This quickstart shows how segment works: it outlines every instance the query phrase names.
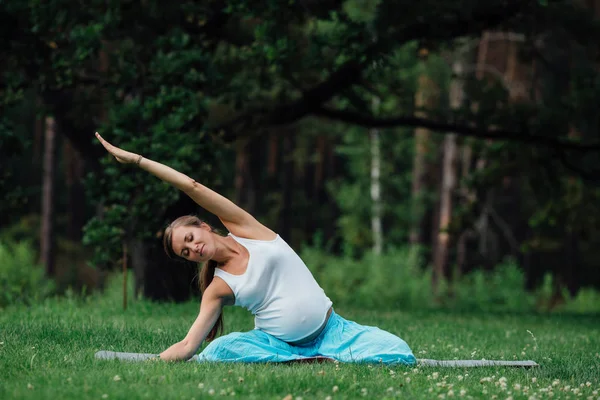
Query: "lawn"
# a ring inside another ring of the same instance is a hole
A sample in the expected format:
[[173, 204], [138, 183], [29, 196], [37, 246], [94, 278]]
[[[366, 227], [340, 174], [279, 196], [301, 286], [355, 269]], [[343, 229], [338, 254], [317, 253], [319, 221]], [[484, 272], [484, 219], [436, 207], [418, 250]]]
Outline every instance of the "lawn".
[[[425, 399], [440, 398], [569, 398], [600, 399], [600, 320], [599, 316], [467, 314], [406, 310], [388, 312], [335, 308], [340, 315], [363, 324], [379, 326], [405, 338], [418, 358], [451, 359], [511, 359], [536, 360], [542, 367], [530, 369], [489, 367], [456, 369], [423, 367], [414, 368], [337, 364], [290, 365], [250, 365], [148, 362], [136, 363], [95, 360], [94, 353], [98, 350], [141, 352], [159, 352], [183, 337], [196, 315], [199, 304], [155, 304], [145, 301], [130, 301], [128, 309], [123, 311], [118, 295], [92, 296], [85, 301], [74, 299], [53, 300], [31, 307], [16, 307], [0, 311], [0, 399], [197, 399], [211, 397], [235, 397], [255, 399], [421, 398]], [[252, 329], [252, 317], [245, 310], [228, 308], [225, 313], [226, 331]]]

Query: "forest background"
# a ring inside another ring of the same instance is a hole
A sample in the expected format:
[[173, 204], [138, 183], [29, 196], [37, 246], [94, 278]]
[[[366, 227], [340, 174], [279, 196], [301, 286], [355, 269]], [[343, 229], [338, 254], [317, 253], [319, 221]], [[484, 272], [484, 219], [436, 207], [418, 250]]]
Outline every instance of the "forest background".
[[162, 231], [171, 219], [192, 212], [219, 227], [219, 223], [180, 193], [142, 171], [116, 163], [93, 138], [96, 130], [112, 143], [178, 169], [232, 199], [284, 237], [301, 255], [334, 302], [365, 307], [444, 307], [478, 310], [600, 312], [600, 237], [595, 237], [600, 224], [599, 113], [600, 1], [488, 0], [435, 1], [331, 0], [205, 2], [115, 1], [1, 1], [0, 121], [0, 308], [15, 303], [30, 303], [55, 294], [101, 291], [109, 275], [127, 269], [133, 274], [136, 295], [158, 301], [185, 301], [197, 295], [197, 266], [170, 261], [162, 249]]

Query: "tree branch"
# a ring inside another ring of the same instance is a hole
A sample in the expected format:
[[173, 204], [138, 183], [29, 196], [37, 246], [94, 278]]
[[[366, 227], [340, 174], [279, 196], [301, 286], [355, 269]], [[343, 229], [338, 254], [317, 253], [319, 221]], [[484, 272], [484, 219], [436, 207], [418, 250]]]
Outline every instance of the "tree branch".
[[457, 135], [489, 139], [503, 140], [541, 145], [557, 149], [583, 151], [600, 151], [600, 143], [592, 143], [588, 144], [572, 141], [562, 140], [555, 138], [546, 136], [536, 135], [523, 131], [515, 131], [500, 129], [492, 129], [488, 130], [478, 127], [468, 126], [468, 123], [460, 124], [445, 122], [440, 122], [412, 116], [402, 116], [387, 118], [376, 118], [372, 116], [320, 107], [315, 110], [314, 115], [351, 124], [371, 128], [412, 127], [421, 127], [429, 129], [433, 131], [444, 133], [456, 133]]
[[237, 136], [235, 132], [240, 130], [251, 131], [260, 126], [277, 125], [284, 125], [298, 120], [316, 111], [318, 107], [332, 98], [339, 92], [358, 81], [360, 79], [363, 67], [361, 63], [353, 61], [348, 61], [336, 71], [332, 73], [328, 79], [305, 92], [301, 98], [293, 102], [269, 109], [265, 107], [246, 110], [244, 113], [225, 125], [215, 128], [225, 132], [223, 139], [226, 141], [232, 140]]

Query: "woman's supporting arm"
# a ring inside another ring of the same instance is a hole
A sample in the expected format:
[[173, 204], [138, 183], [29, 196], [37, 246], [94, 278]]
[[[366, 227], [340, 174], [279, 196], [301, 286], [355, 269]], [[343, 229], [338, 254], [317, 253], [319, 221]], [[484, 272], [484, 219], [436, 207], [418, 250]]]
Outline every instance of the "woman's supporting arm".
[[206, 337], [216, 322], [221, 312], [226, 300], [234, 295], [226, 284], [218, 279], [214, 279], [203, 295], [199, 314], [189, 331], [183, 340], [172, 345], [160, 354], [161, 359], [167, 361], [185, 361], [191, 358], [195, 354]]

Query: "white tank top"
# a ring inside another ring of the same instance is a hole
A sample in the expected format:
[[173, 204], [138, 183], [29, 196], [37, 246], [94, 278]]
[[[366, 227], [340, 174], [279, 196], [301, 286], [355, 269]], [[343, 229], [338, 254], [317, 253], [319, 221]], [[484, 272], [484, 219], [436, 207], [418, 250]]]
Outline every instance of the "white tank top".
[[244, 307], [255, 315], [255, 327], [286, 342], [298, 341], [307, 337], [318, 330], [324, 322], [328, 311], [332, 303], [318, 284], [305, 264], [294, 251], [279, 235], [272, 241], [265, 241], [242, 238], [228, 234], [249, 251], [249, 258], [246, 272], [241, 275], [233, 275], [219, 268], [215, 268], [215, 275], [221, 278], [229, 285], [235, 296], [235, 304]]

